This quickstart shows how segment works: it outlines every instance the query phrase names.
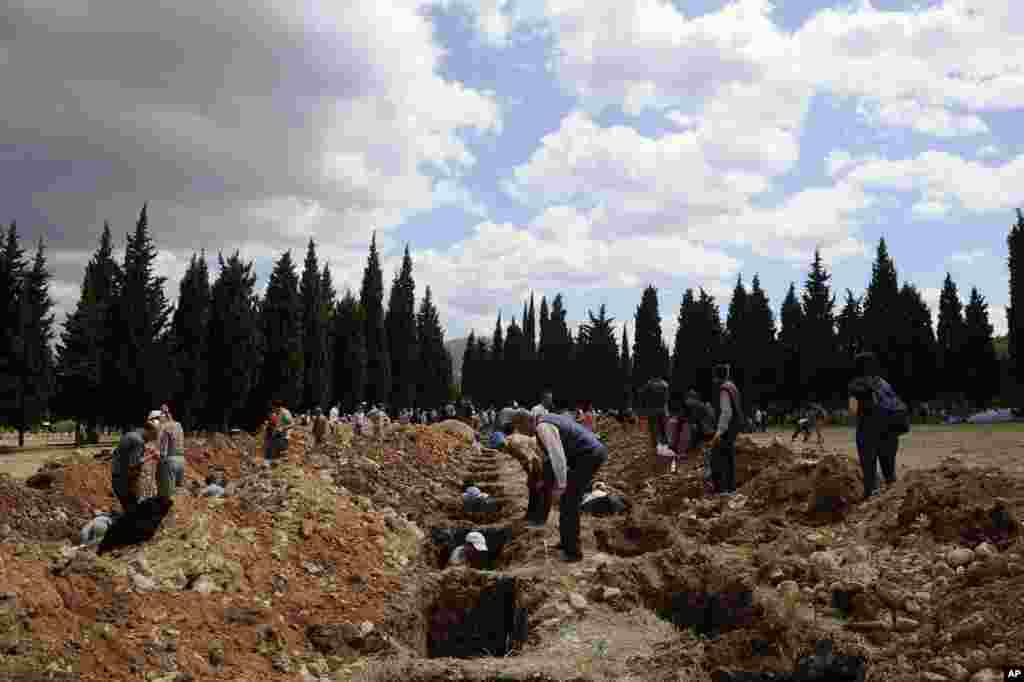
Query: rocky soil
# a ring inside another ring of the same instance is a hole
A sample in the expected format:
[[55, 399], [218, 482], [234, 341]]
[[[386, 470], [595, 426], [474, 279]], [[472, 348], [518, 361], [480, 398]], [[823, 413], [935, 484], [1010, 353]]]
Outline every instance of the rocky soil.
[[[187, 442], [187, 485], [151, 540], [99, 555], [94, 547], [78, 547], [78, 531], [94, 512], [118, 508], [109, 490], [109, 460], [83, 455], [43, 471], [28, 485], [0, 477], [0, 673], [77, 674], [84, 680], [651, 680], [745, 679], [734, 673], [791, 673], [819, 641], [829, 640], [837, 656], [859, 657], [870, 681], [983, 680], [1002, 665], [1024, 661], [1024, 551], [1019, 520], [1024, 512], [1024, 479], [995, 468], [971, 468], [951, 459], [932, 469], [912, 471], [876, 498], [862, 501], [860, 470], [847, 455], [796, 445], [793, 450], [763, 435], [742, 441], [738, 457], [739, 496], [708, 499], [702, 495], [701, 461], [686, 461], [676, 473], [654, 474], [646, 450], [646, 431], [609, 421], [598, 424], [612, 455], [597, 477], [631, 502], [625, 515], [582, 518], [584, 562], [564, 564], [558, 558], [557, 508], [544, 529], [525, 526], [525, 477], [516, 462], [497, 450], [477, 450], [459, 429], [392, 425], [384, 436], [357, 437], [346, 427], [317, 449], [300, 433], [283, 462], [267, 469], [260, 461], [259, 436], [212, 434]], [[449, 552], [471, 529], [485, 532], [490, 550], [486, 570], [446, 565]], [[482, 515], [462, 511], [460, 492], [471, 483], [498, 499], [498, 511]], [[226, 497], [210, 499], [197, 494], [211, 472], [228, 480]]]

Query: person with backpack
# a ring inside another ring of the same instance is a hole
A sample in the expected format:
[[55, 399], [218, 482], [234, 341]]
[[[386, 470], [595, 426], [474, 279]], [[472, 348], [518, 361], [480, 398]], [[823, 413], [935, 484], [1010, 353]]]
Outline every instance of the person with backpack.
[[887, 381], [881, 377], [880, 363], [874, 353], [865, 352], [858, 355], [855, 361], [856, 375], [849, 385], [849, 411], [857, 421], [856, 438], [858, 454], [863, 474], [865, 499], [879, 493], [878, 472], [879, 467], [888, 486], [895, 482], [895, 460], [899, 445], [898, 437], [910, 431], [909, 410]]
[[711, 450], [710, 458], [712, 481], [716, 492], [730, 496], [736, 492], [735, 458], [736, 454], [736, 439], [745, 420], [741, 400], [738, 389], [730, 379], [731, 369], [729, 364], [721, 364], [713, 368], [713, 379], [714, 395], [717, 395], [717, 429], [710, 442]]

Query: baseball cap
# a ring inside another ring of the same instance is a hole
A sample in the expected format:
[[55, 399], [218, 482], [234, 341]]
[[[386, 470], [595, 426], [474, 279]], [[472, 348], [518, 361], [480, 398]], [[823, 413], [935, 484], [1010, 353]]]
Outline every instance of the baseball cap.
[[151, 410], [147, 418], [149, 420], [159, 420], [162, 416], [162, 412], [159, 410]]
[[482, 533], [474, 531], [467, 534], [466, 539], [466, 544], [471, 544], [476, 549], [480, 551], [487, 551], [486, 540]]

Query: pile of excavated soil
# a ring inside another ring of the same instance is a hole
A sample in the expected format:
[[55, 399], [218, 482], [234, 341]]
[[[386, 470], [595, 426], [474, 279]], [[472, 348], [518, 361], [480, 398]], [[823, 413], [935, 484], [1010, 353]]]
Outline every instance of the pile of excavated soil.
[[22, 482], [0, 474], [0, 542], [35, 542], [56, 541], [77, 538], [81, 527], [92, 518], [91, 510], [86, 502], [76, 497], [64, 494], [52, 489], [38, 490], [27, 487]]

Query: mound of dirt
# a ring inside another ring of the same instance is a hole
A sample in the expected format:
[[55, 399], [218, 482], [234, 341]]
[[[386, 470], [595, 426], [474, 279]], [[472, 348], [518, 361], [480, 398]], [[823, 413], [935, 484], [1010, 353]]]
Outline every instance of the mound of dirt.
[[0, 475], [0, 542], [28, 541], [32, 542], [55, 541], [70, 539], [76, 542], [81, 528], [93, 518], [92, 510], [83, 500], [51, 490], [38, 490], [30, 488], [5, 475]]
[[819, 461], [798, 460], [768, 465], [740, 489], [747, 495], [758, 509], [787, 510], [793, 515], [802, 516], [810, 525], [833, 523], [843, 520], [854, 502], [862, 497], [863, 484], [859, 468], [850, 458], [829, 453]]
[[928, 530], [936, 540], [959, 542], [972, 547], [982, 542], [990, 542], [1002, 548], [1007, 546], [1020, 535], [1019, 513], [1024, 497], [1024, 483], [996, 468], [977, 468], [967, 467], [957, 460], [949, 459], [936, 469], [910, 472], [905, 479], [906, 493], [898, 513], [898, 525], [890, 529], [892, 534], [898, 536], [914, 526], [914, 522], [921, 516], [928, 518]]
[[463, 439], [467, 442], [472, 442], [475, 437], [475, 432], [472, 427], [458, 420], [449, 419], [441, 422], [435, 428], [459, 437]]

